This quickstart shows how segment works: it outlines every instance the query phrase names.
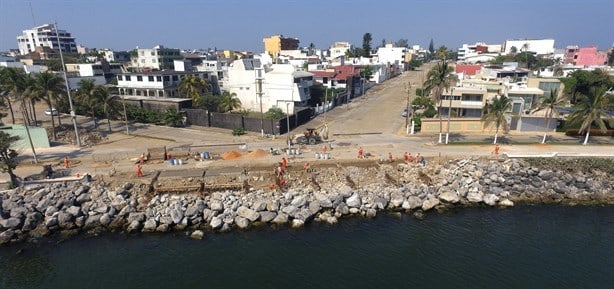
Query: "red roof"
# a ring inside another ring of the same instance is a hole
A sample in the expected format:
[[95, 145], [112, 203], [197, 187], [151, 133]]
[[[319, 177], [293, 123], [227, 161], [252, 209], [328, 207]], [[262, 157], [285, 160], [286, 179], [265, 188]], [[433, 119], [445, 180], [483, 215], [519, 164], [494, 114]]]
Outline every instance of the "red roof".
[[455, 70], [457, 74], [459, 73], [463, 73], [467, 75], [476, 75], [477, 71], [479, 71], [482, 69], [482, 65], [476, 64], [477, 65], [469, 64], [457, 64]]

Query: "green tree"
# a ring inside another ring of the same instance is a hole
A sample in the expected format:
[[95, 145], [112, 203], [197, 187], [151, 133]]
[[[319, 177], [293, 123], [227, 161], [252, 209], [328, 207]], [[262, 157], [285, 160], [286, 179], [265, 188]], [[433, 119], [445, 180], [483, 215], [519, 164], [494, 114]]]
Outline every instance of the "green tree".
[[448, 56], [449, 52], [449, 51], [447, 47], [443, 45], [437, 49], [437, 50], [435, 54], [437, 58], [442, 60], [445, 61], [450, 58]]
[[233, 111], [233, 110], [241, 108], [241, 101], [237, 98], [235, 93], [231, 93], [227, 91], [224, 91], [220, 97], [220, 101], [218, 107], [221, 112], [226, 112]]
[[19, 137], [15, 136], [12, 136], [7, 133], [0, 131], [0, 168], [2, 172], [6, 172], [10, 177], [10, 188], [14, 187], [18, 185], [18, 179], [14, 172], [17, 166], [17, 152], [11, 148], [12, 144], [19, 140]]
[[206, 93], [208, 94], [201, 95], [198, 100], [197, 103], [198, 103], [198, 107], [203, 108], [209, 111], [215, 112], [219, 111], [219, 105], [221, 100], [219, 96], [211, 94], [212, 93]]
[[542, 145], [546, 142], [548, 129], [549, 129], [550, 121], [552, 117], [553, 113], [558, 114], [557, 107], [565, 104], [568, 101], [563, 97], [561, 96], [558, 89], [553, 89], [555, 90], [551, 90], [550, 94], [543, 94], [539, 99], [536, 106], [534, 112], [545, 110], [546, 124], [544, 134], [542, 141]]
[[518, 53], [518, 48], [516, 46], [512, 46], [510, 49], [510, 54], [512, 55], [516, 55], [517, 51]]
[[196, 107], [200, 106], [201, 98], [199, 96], [210, 91], [211, 87], [210, 84], [206, 81], [195, 75], [190, 75], [181, 79], [178, 89], [180, 93], [183, 97], [192, 99], [193, 104], [192, 105]]
[[178, 111], [174, 108], [168, 108], [162, 115], [162, 119], [165, 125], [173, 127], [178, 127], [182, 125], [183, 115]]
[[281, 108], [276, 107], [272, 107], [264, 114], [265, 118], [274, 120], [278, 120], [283, 118], [286, 116], [281, 109]]
[[602, 131], [606, 131], [606, 121], [612, 125], [614, 125], [614, 119], [606, 112], [606, 108], [609, 106], [608, 101], [606, 86], [601, 86], [599, 87], [591, 87], [588, 94], [582, 94], [578, 97], [578, 101], [574, 107], [576, 111], [569, 115], [569, 120], [571, 123], [580, 124], [580, 128], [579, 133], [587, 132], [583, 143], [585, 146], [588, 142], [590, 133], [590, 129], [593, 124], [596, 124]]
[[394, 44], [395, 47], [406, 47], [410, 46], [408, 44], [408, 39], [401, 39], [397, 40]]
[[449, 63], [443, 61], [439, 61], [427, 74], [427, 78], [423, 84], [424, 88], [427, 92], [432, 93], [434, 99], [437, 104], [438, 102], [439, 108], [438, 113], [439, 117], [440, 127], [439, 138], [438, 143], [442, 144], [442, 117], [441, 113], [442, 109], [442, 105], [441, 96], [444, 91], [450, 88], [453, 83], [455, 82], [456, 78], [453, 74], [453, 68], [447, 64]]
[[504, 95], [496, 96], [490, 101], [485, 104], [483, 108], [483, 113], [481, 119], [484, 123], [484, 126], [487, 127], [494, 123], [496, 131], [493, 144], [497, 144], [498, 132], [501, 127], [506, 131], [508, 127], [508, 124], [505, 118], [505, 115], [507, 111], [511, 110], [512, 104], [510, 98]]
[[110, 119], [119, 113], [119, 109], [120, 105], [119, 101], [119, 96], [116, 94], [109, 93], [108, 88], [104, 85], [101, 89], [102, 109], [105, 116], [107, 120], [108, 130], [109, 134], [112, 132]]
[[432, 98], [425, 96], [419, 96], [415, 98], [414, 98], [412, 102], [412, 105], [422, 109], [426, 109], [430, 107], [433, 107], [434, 109], [435, 104]]
[[613, 64], [614, 66], [614, 48], [610, 49], [610, 50], [608, 54], [608, 65], [612, 66]]
[[21, 94], [25, 91], [26, 87], [26, 80], [27, 76], [23, 70], [14, 68], [0, 68], [0, 95], [4, 100], [10, 112], [12, 124], [15, 124], [14, 110], [13, 109], [12, 101], [16, 99], [21, 97]]
[[435, 51], [433, 39], [431, 38], [428, 48], [429, 54], [432, 55]]
[[[43, 72], [35, 76], [34, 83], [34, 93], [38, 95], [47, 105], [50, 111], [53, 107], [53, 102], [57, 101], [57, 98], [64, 92], [65, 88], [64, 80], [54, 73], [48, 72]], [[56, 140], [55, 121], [55, 116], [51, 113], [52, 127], [52, 136], [54, 141]]]
[[592, 70], [594, 71], [577, 70], [569, 74], [567, 78], [562, 78], [561, 81], [566, 86], [564, 91], [569, 98], [572, 103], [576, 102], [577, 97], [579, 94], [588, 95], [590, 88], [603, 86], [608, 87], [614, 87], [614, 78], [606, 73], [604, 70]]
[[361, 68], [360, 74], [363, 79], [369, 80], [373, 74], [373, 68], [370, 66], [368, 65]]
[[105, 87], [95, 84], [94, 80], [88, 79], [83, 79], [78, 83], [77, 97], [78, 101], [86, 108], [86, 114], [90, 116], [94, 121], [94, 128], [98, 128], [97, 120], [98, 115], [100, 110], [101, 112], [105, 97], [108, 93]]
[[362, 56], [365, 57], [370, 58], [371, 56], [371, 52], [372, 48], [371, 45], [372, 37], [370, 33], [365, 33], [363, 36], [362, 52]]

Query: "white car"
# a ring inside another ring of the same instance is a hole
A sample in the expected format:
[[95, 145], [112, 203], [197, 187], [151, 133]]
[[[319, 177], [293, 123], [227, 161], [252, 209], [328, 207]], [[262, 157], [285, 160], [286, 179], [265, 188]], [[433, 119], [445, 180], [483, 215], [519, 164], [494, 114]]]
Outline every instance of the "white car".
[[48, 116], [52, 116], [50, 115], [57, 116], [59, 114], [57, 110], [54, 108], [50, 109], [48, 109], [44, 111], [44, 114]]

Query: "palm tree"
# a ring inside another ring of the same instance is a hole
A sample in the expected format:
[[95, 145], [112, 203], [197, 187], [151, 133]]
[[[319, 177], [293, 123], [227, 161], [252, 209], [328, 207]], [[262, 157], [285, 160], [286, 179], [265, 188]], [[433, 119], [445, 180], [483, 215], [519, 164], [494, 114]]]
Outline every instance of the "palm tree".
[[[33, 91], [32, 93], [37, 95], [46, 102], [49, 110], [52, 110], [52, 104], [60, 94], [64, 92], [65, 88], [64, 80], [55, 74], [50, 72], [43, 72], [35, 76], [33, 87]], [[51, 113], [52, 129], [52, 136], [54, 141], [56, 140], [55, 121], [55, 117], [53, 113]]]
[[102, 106], [103, 112], [107, 119], [108, 129], [109, 134], [112, 132], [111, 127], [110, 119], [112, 115], [116, 114], [119, 110], [119, 104], [118, 102], [119, 96], [115, 94], [109, 93], [108, 88], [103, 86], [100, 91], [102, 100]]
[[432, 92], [435, 102], [439, 103], [439, 109], [438, 113], [440, 126], [438, 143], [441, 144], [442, 142], [442, 114], [441, 116], [442, 106], [441, 96], [443, 91], [448, 89], [456, 79], [456, 76], [452, 75], [453, 69], [448, 63], [444, 61], [440, 61], [428, 72], [427, 77], [424, 83], [424, 89], [428, 92]]
[[190, 75], [181, 79], [178, 89], [179, 91], [184, 97], [192, 99], [193, 103], [192, 106], [199, 106], [199, 103], [201, 94], [208, 92], [211, 88], [210, 84], [205, 80], [195, 75]]
[[512, 104], [510, 98], [504, 95], [499, 96], [495, 96], [492, 101], [485, 104], [483, 108], [483, 114], [481, 119], [484, 123], [484, 127], [489, 127], [494, 121], [496, 130], [493, 144], [497, 144], [498, 132], [500, 127], [503, 127], [504, 130], [507, 130], [508, 124], [505, 118], [505, 113], [512, 109]]
[[220, 97], [220, 101], [218, 106], [220, 111], [224, 112], [233, 111], [233, 110], [241, 108], [241, 101], [237, 98], [235, 93], [231, 93], [227, 91], [224, 91]]
[[581, 123], [579, 133], [587, 132], [584, 140], [583, 145], [587, 145], [591, 126], [594, 122], [601, 130], [606, 131], [606, 121], [613, 125], [614, 125], [614, 119], [606, 113], [608, 99], [606, 95], [606, 87], [603, 86], [599, 87], [593, 87], [589, 89], [589, 93], [586, 95], [581, 94], [577, 99], [577, 101], [575, 108], [578, 109], [569, 116], [569, 120], [573, 123]]
[[77, 96], [81, 104], [85, 105], [88, 109], [88, 114], [93, 118], [95, 130], [98, 127], [96, 118], [97, 114], [97, 109], [102, 105], [104, 97], [105, 97], [106, 89], [103, 87], [95, 84], [94, 80], [88, 79], [84, 79], [79, 82], [78, 87]]
[[10, 112], [11, 118], [12, 123], [15, 124], [14, 110], [13, 109], [11, 100], [20, 96], [22, 92], [26, 89], [25, 84], [27, 76], [23, 70], [14, 68], [2, 68], [0, 71], [0, 93], [3, 99], [5, 100]]
[[534, 112], [540, 111], [545, 109], [546, 123], [544, 134], [542, 141], [542, 145], [546, 142], [547, 134], [549, 127], [550, 121], [552, 117], [553, 113], [558, 114], [557, 108], [555, 107], [565, 104], [567, 101], [567, 99], [559, 94], [559, 90], [556, 89], [551, 90], [549, 95], [545, 94], [540, 97]]
[[528, 55], [529, 43], [527, 42], [522, 45], [522, 49], [525, 53], [525, 60], [527, 67], [528, 70], [529, 68]]

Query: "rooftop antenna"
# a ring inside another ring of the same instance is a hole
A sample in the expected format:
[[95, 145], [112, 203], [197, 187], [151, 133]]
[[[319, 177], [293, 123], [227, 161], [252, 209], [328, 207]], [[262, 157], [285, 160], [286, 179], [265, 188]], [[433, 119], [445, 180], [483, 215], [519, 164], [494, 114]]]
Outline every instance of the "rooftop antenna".
[[28, 1], [31, 14], [34, 26], [36, 27], [36, 22], [32, 6], [32, 2], [30, 1]]

